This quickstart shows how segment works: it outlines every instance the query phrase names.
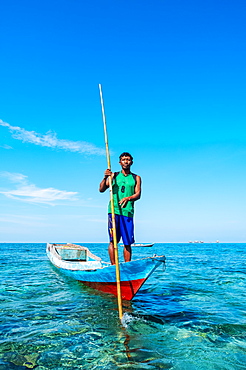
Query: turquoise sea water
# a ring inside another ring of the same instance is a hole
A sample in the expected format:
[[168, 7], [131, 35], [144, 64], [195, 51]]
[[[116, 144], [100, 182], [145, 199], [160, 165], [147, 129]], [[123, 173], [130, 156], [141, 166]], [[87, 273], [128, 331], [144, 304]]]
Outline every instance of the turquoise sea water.
[[[246, 244], [156, 244], [151, 248], [133, 248], [134, 257], [148, 256], [166, 254], [166, 270], [159, 268], [145, 284], [132, 301], [123, 303], [124, 318], [122, 326], [118, 319], [117, 302], [115, 297], [94, 291], [64, 276], [50, 264], [45, 253], [45, 244], [1, 244], [0, 265], [1, 286], [0, 293], [0, 370], [43, 369], [158, 369], [191, 370], [246, 369]], [[106, 244], [86, 244], [92, 252], [108, 261]]]

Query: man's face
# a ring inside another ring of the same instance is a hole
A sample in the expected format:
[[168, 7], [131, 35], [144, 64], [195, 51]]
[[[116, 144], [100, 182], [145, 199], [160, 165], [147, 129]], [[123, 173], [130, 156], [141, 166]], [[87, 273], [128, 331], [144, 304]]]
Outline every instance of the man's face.
[[123, 170], [124, 169], [130, 169], [131, 166], [133, 162], [132, 161], [130, 157], [128, 156], [123, 156], [120, 160], [120, 162], [119, 162]]

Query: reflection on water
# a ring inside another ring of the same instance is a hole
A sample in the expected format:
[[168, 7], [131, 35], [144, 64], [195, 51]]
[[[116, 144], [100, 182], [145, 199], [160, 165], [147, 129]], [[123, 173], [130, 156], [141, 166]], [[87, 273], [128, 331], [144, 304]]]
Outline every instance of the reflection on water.
[[[50, 264], [46, 257], [44, 244], [2, 244], [0, 260], [1, 270], [0, 305], [0, 370], [15, 369], [108, 369], [170, 369], [179, 370], [246, 369], [246, 314], [245, 275], [246, 269], [245, 244], [194, 245], [161, 244], [133, 252], [146, 256], [155, 254], [165, 254], [167, 258], [166, 271], [159, 269], [146, 283], [136, 296], [132, 302], [123, 301], [123, 315], [122, 323], [118, 320], [117, 298], [93, 290], [63, 275]], [[107, 249], [106, 245], [88, 245], [95, 254], [107, 253]]]

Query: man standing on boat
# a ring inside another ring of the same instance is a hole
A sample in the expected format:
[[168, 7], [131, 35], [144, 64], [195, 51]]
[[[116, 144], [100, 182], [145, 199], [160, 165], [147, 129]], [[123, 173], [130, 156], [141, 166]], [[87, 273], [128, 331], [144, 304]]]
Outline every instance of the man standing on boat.
[[[133, 158], [129, 152], [123, 152], [119, 158], [119, 162], [122, 168], [121, 172], [112, 173], [108, 168], [104, 173], [104, 177], [100, 184], [99, 189], [100, 192], [105, 192], [109, 187], [109, 176], [111, 176], [113, 193], [115, 218], [116, 227], [117, 243], [122, 238], [124, 246], [124, 258], [125, 262], [131, 261], [131, 246], [134, 242], [134, 226], [133, 222], [134, 210], [134, 202], [141, 198], [141, 177], [132, 173], [130, 169], [133, 163]], [[112, 221], [111, 205], [109, 202], [108, 211], [108, 226], [110, 241], [108, 249], [111, 263], [115, 264]]]

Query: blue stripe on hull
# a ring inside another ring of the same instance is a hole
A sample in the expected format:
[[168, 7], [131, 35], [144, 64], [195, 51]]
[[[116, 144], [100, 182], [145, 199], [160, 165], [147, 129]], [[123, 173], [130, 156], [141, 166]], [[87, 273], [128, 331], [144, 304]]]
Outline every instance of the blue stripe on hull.
[[[128, 281], [135, 280], [144, 279], [148, 278], [151, 273], [163, 262], [155, 259], [149, 258], [150, 259], [137, 260], [129, 262], [119, 264], [120, 268], [120, 277], [121, 281]], [[77, 270], [74, 271], [61, 268], [59, 269], [67, 275], [75, 279], [80, 281], [95, 282], [116, 282], [116, 271], [114, 265], [110, 265], [101, 269], [81, 271]]]

